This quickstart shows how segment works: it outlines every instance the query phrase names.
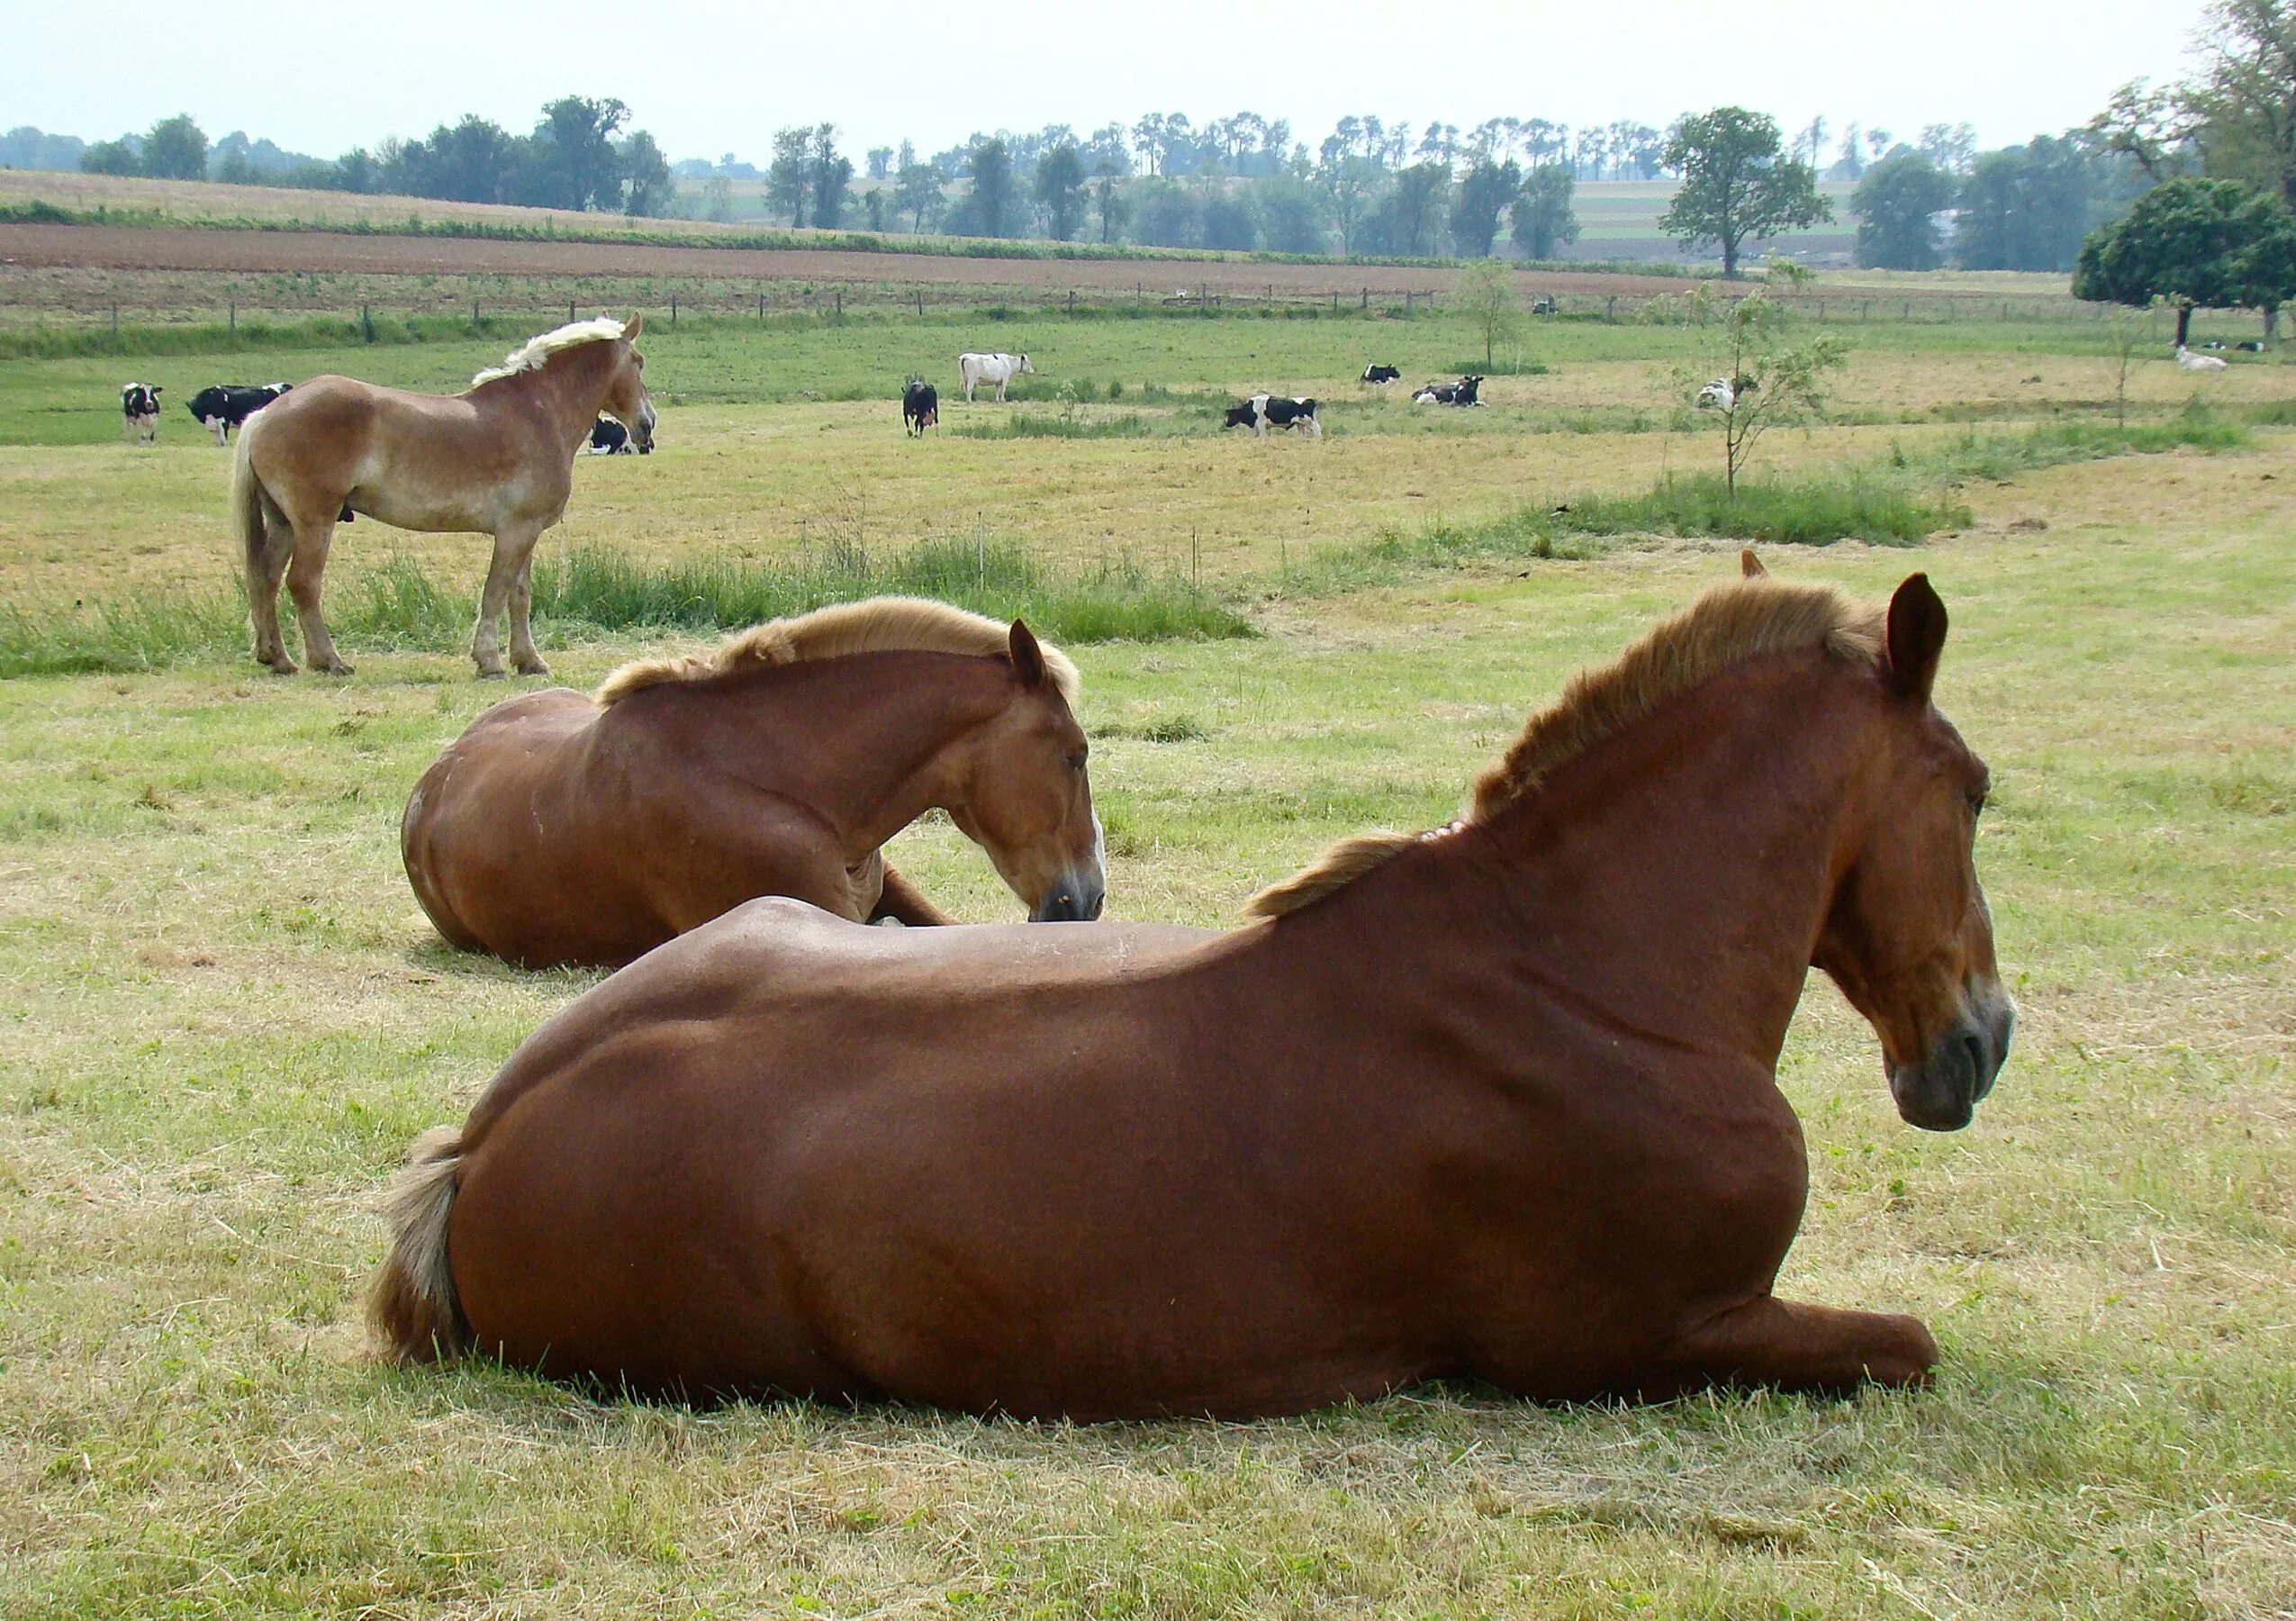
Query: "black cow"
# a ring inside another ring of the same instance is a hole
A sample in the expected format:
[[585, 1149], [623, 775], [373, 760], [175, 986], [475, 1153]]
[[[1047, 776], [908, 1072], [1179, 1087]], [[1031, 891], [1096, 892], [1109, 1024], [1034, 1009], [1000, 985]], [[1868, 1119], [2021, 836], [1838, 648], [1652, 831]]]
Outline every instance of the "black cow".
[[1479, 405], [1478, 392], [1483, 376], [1469, 376], [1461, 378], [1457, 384], [1430, 383], [1413, 394], [1414, 403], [1435, 403], [1465, 407]]
[[1374, 363], [1367, 366], [1360, 380], [1366, 385], [1379, 385], [1399, 380], [1401, 374], [1398, 368], [1393, 366]]
[[1316, 403], [1314, 399], [1279, 396], [1260, 392], [1226, 412], [1225, 423], [1227, 427], [1249, 426], [1256, 438], [1265, 438], [1270, 427], [1289, 428], [1308, 437], [1321, 437], [1321, 428], [1316, 417]]
[[2242, 340], [2233, 347], [2239, 351], [2262, 354], [2265, 351], [2265, 345], [2262, 340]]
[[592, 454], [626, 455], [633, 452], [628, 428], [615, 419], [601, 415], [594, 424], [587, 442], [587, 452]]
[[906, 385], [902, 400], [902, 410], [905, 433], [921, 436], [928, 426], [937, 430], [937, 392], [935, 386], [917, 376], [911, 376]]
[[140, 383], [131, 383], [122, 386], [121, 395], [123, 416], [123, 430], [132, 443], [156, 443], [161, 386]]
[[219, 447], [227, 443], [230, 429], [241, 427], [249, 417], [291, 389], [285, 382], [262, 385], [213, 385], [198, 392], [185, 405], [192, 415], [213, 433]]

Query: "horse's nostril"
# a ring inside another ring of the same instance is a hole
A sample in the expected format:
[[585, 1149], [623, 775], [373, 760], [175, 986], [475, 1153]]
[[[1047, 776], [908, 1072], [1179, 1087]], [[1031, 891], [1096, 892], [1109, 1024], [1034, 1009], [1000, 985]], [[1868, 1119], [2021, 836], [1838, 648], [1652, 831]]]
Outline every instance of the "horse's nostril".
[[1987, 1050], [1982, 1037], [1974, 1032], [1964, 1034], [1963, 1044], [1969, 1060], [1971, 1090], [1973, 1099], [1985, 1086], [1988, 1077]]

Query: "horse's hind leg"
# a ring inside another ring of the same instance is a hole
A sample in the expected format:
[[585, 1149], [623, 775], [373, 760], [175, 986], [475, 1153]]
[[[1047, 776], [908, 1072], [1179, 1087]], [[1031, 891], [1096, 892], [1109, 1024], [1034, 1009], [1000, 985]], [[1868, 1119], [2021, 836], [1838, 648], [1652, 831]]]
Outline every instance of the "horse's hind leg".
[[549, 667], [536, 648], [531, 638], [530, 621], [532, 557], [538, 536], [529, 539], [520, 551], [508, 600], [511, 631], [511, 657], [513, 666], [523, 675], [549, 675]]
[[1848, 1310], [1786, 1301], [1765, 1295], [1711, 1319], [1681, 1342], [1668, 1359], [1678, 1390], [1706, 1385], [1767, 1386], [1792, 1391], [1845, 1392], [1865, 1382], [1900, 1388], [1924, 1383], [1939, 1359], [1936, 1343], [1923, 1324], [1909, 1316]]
[[255, 632], [254, 659], [282, 675], [294, 675], [298, 666], [285, 648], [278, 615], [277, 600], [294, 547], [294, 531], [282, 512], [265, 500], [259, 512], [260, 537], [250, 536], [245, 564], [246, 585]]
[[352, 674], [351, 668], [338, 654], [321, 612], [321, 583], [337, 518], [331, 512], [321, 519], [295, 526], [292, 555], [286, 574], [286, 588], [294, 600], [303, 633], [306, 658], [314, 670], [340, 675]]
[[[512, 604], [514, 589], [523, 578], [540, 530], [505, 529], [496, 534], [489, 568], [483, 590], [471, 652], [480, 677], [499, 678], [507, 675], [501, 653], [498, 622]], [[513, 652], [521, 672], [547, 673], [533, 648], [520, 599], [521, 609], [513, 615]]]

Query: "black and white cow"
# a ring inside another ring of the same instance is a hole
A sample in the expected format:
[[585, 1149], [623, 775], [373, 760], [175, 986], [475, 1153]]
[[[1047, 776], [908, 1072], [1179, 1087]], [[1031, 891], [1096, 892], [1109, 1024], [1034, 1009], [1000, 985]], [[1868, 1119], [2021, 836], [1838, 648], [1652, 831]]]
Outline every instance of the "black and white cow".
[[143, 383], [131, 383], [122, 386], [121, 396], [124, 421], [123, 431], [131, 443], [156, 443], [158, 421], [160, 386]]
[[213, 385], [198, 392], [186, 404], [187, 411], [213, 434], [219, 447], [227, 443], [230, 430], [242, 426], [249, 416], [291, 389], [285, 382], [260, 385]]
[[917, 376], [911, 376], [906, 385], [902, 400], [902, 408], [905, 434], [914, 434], [920, 437], [928, 427], [937, 430], [937, 392], [935, 386]]
[[1360, 380], [1365, 385], [1379, 385], [1399, 380], [1401, 374], [1398, 368], [1393, 366], [1374, 363], [1367, 366]]
[[628, 430], [622, 423], [613, 418], [601, 415], [593, 425], [585, 448], [586, 453], [601, 455], [630, 455], [633, 449]]
[[1228, 409], [1225, 418], [1225, 427], [1250, 426], [1255, 438], [1266, 438], [1270, 427], [1288, 428], [1307, 437], [1320, 438], [1321, 429], [1316, 415], [1317, 403], [1314, 399], [1280, 396], [1258, 392], [1241, 403]]
[[1468, 407], [1478, 405], [1478, 391], [1483, 377], [1479, 376], [1463, 376], [1457, 384], [1430, 383], [1413, 394], [1413, 403], [1433, 403]]

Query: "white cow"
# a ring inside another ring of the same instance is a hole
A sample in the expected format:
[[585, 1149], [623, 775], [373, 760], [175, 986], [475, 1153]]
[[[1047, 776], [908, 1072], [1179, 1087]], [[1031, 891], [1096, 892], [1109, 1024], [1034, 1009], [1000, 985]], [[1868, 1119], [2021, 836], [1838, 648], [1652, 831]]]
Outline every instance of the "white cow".
[[1016, 376], [1035, 374], [1026, 354], [965, 352], [957, 357], [960, 377], [965, 401], [972, 402], [975, 387], [984, 383], [994, 385], [997, 403], [1005, 403], [1007, 385]]
[[2175, 350], [2176, 363], [2181, 369], [2196, 372], [2223, 371], [2228, 369], [2228, 361], [2214, 356], [2194, 354], [2187, 348], [2181, 346]]

